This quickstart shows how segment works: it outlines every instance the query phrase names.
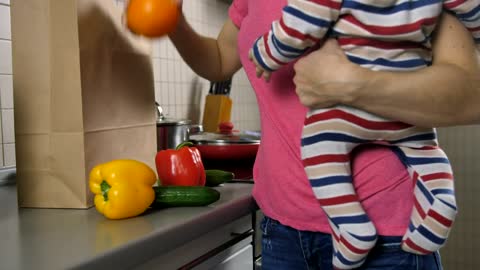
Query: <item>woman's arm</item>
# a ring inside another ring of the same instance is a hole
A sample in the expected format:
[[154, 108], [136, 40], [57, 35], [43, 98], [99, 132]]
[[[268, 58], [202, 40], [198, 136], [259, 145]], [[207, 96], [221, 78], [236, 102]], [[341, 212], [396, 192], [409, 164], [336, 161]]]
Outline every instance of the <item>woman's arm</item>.
[[[328, 41], [321, 50], [316, 51], [298, 62], [295, 67], [296, 72], [295, 81], [301, 102], [308, 107], [325, 107], [340, 103], [359, 108], [384, 117], [401, 121], [422, 127], [434, 127], [480, 123], [480, 65], [475, 46], [470, 33], [452, 15], [444, 14], [433, 42], [433, 51], [434, 59], [432, 67], [410, 72], [395, 72], [371, 71], [349, 62], [335, 41]], [[318, 63], [322, 63], [323, 68], [319, 67]]]
[[195, 32], [182, 15], [175, 31], [169, 36], [173, 43], [184, 60], [193, 70], [197, 74], [211, 81], [223, 81], [232, 77], [234, 73], [241, 68], [241, 64], [237, 49], [237, 39], [238, 29], [230, 19], [226, 21], [217, 39], [202, 36]]

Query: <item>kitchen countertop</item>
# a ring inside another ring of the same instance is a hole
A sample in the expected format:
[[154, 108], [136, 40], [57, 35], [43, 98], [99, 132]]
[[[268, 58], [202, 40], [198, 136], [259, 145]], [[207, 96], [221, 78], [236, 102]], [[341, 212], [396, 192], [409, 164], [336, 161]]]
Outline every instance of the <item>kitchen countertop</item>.
[[126, 269], [180, 246], [201, 235], [251, 213], [256, 208], [251, 195], [252, 184], [230, 183], [216, 189], [221, 192], [220, 200], [206, 207], [191, 207], [154, 210], [137, 217], [123, 220], [107, 220], [93, 208], [85, 210], [69, 209], [46, 209], [18, 208], [16, 197], [16, 186], [11, 183], [0, 187], [0, 269], [34, 269], [38, 270], [73, 269]]

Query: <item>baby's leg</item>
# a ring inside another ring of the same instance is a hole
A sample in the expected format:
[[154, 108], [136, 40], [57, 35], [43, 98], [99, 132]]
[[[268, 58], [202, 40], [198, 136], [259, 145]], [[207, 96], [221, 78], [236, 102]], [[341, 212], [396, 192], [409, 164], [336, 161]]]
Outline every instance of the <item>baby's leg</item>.
[[400, 154], [409, 168], [410, 173], [415, 183], [414, 192], [415, 198], [409, 228], [403, 239], [402, 248], [406, 251], [418, 254], [427, 254], [439, 250], [445, 243], [451, 228], [457, 212], [452, 171], [449, 161], [444, 152], [436, 146], [426, 146], [422, 148], [399, 147]]
[[[350, 168], [350, 151], [365, 140], [355, 136], [355, 126], [348, 125], [348, 136], [344, 129], [339, 133], [340, 126], [331, 124], [339, 121], [331, 111], [324, 113], [331, 116], [318, 121], [311, 121], [307, 117], [302, 136], [302, 157], [305, 169], [314, 193], [328, 217], [330, 222], [334, 247], [334, 254], [333, 263], [336, 268], [343, 269], [354, 269], [362, 264], [371, 248], [375, 245], [377, 238], [376, 230], [359, 201], [353, 186]], [[323, 113], [318, 111], [317, 116]]]

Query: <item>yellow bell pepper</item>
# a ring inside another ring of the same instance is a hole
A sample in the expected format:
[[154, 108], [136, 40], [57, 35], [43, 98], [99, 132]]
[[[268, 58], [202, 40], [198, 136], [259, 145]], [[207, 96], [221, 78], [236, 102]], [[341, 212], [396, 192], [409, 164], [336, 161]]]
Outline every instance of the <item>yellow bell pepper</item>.
[[109, 219], [120, 219], [132, 217], [142, 214], [152, 203], [155, 197], [155, 194], [152, 186], [156, 181], [156, 176], [153, 170], [148, 166], [141, 162], [133, 160], [115, 160], [95, 166], [90, 172], [89, 183], [90, 190], [95, 194], [94, 202], [97, 210]]

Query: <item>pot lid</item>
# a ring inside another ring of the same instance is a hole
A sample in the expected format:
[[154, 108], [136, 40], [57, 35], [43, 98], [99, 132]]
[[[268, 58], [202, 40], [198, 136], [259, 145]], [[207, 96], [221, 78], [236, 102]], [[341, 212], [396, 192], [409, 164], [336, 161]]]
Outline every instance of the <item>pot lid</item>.
[[182, 125], [186, 125], [190, 124], [191, 121], [189, 120], [180, 120], [172, 118], [167, 118], [163, 112], [163, 110], [161, 106], [156, 102], [155, 102], [157, 109], [157, 126], [164, 126], [162, 125], [171, 126]]
[[243, 132], [235, 131], [228, 133], [221, 133], [205, 132], [193, 135], [190, 135], [190, 141], [195, 144], [206, 145], [217, 145], [238, 144], [260, 144], [260, 132], [254, 131], [245, 131]]
[[165, 118], [161, 119], [157, 119], [157, 126], [164, 126], [162, 125], [171, 126], [182, 125], [186, 125], [190, 124], [190, 120], [178, 120], [171, 118]]

